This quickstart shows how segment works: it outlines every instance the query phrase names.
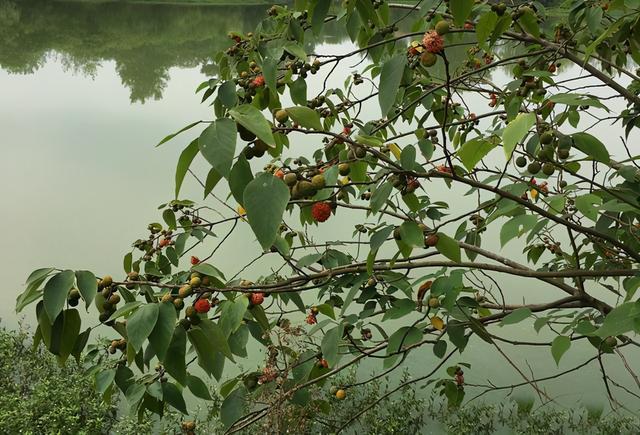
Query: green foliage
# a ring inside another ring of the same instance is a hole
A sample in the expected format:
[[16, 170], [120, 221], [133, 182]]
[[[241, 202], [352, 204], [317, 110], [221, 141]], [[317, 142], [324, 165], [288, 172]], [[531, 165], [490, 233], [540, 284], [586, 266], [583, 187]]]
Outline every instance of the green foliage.
[[26, 331], [9, 331], [3, 328], [0, 331], [0, 426], [5, 433], [44, 434], [66, 433], [83, 434], [108, 434], [116, 422], [116, 403], [105, 405], [94, 391], [92, 379], [85, 374], [83, 369], [73, 364], [68, 364], [64, 367], [59, 367], [55, 359], [41, 346], [34, 348]]

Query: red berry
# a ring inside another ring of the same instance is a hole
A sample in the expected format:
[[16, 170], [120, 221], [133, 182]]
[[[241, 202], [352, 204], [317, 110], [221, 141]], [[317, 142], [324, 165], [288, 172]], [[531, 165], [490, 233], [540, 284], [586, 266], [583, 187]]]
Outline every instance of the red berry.
[[264, 86], [265, 82], [264, 76], [260, 75], [259, 75], [252, 82], [255, 87], [259, 87]]
[[318, 202], [313, 204], [311, 211], [312, 216], [315, 221], [320, 222], [324, 222], [330, 217], [331, 213], [331, 207], [329, 203], [325, 202]]
[[306, 318], [306, 323], [310, 325], [316, 324], [317, 323], [317, 319], [315, 314], [312, 312], [310, 312]]
[[169, 245], [170, 243], [170, 239], [166, 238], [164, 238], [159, 241], [159, 246], [161, 247], [165, 247]]
[[191, 256], [191, 263], [192, 265], [196, 265], [200, 263], [200, 259], [199, 258], [195, 256]]
[[252, 305], [260, 305], [263, 303], [264, 299], [264, 293], [251, 293], [250, 297], [250, 301]]
[[196, 301], [194, 305], [195, 310], [199, 313], [206, 313], [210, 310], [211, 306], [210, 302], [206, 299], [201, 299], [197, 301]]

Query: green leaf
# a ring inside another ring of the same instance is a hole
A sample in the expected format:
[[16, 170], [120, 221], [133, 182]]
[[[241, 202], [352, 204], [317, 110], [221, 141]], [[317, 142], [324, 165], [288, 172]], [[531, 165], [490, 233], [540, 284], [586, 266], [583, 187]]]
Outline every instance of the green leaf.
[[236, 84], [231, 80], [225, 82], [218, 88], [218, 96], [223, 105], [228, 108], [232, 108], [237, 105], [238, 99], [236, 89]]
[[169, 382], [162, 383], [163, 397], [164, 401], [171, 406], [177, 410], [184, 414], [188, 414], [187, 408], [182, 393], [178, 387], [174, 384]]
[[290, 95], [292, 100], [294, 104], [302, 105], [307, 103], [307, 86], [305, 78], [300, 77], [289, 84], [290, 91]]
[[202, 274], [207, 276], [216, 278], [219, 280], [224, 282], [226, 279], [221, 271], [214, 266], [208, 263], [200, 263], [190, 268], [194, 272], [198, 272]]
[[522, 141], [528, 131], [535, 123], [536, 118], [534, 113], [519, 113], [514, 120], [507, 125], [503, 132], [503, 147], [506, 158], [510, 159], [513, 152], [518, 142]]
[[201, 329], [205, 334], [211, 344], [211, 348], [225, 355], [232, 361], [234, 361], [228, 342], [222, 330], [219, 325], [207, 319], [203, 319], [196, 329]]
[[382, 319], [384, 321], [390, 319], [397, 319], [403, 317], [408, 314], [416, 310], [416, 304], [413, 300], [409, 299], [398, 299], [393, 302], [391, 307], [386, 311]]
[[96, 375], [96, 379], [95, 381], [96, 385], [95, 390], [100, 394], [104, 394], [113, 382], [115, 377], [116, 371], [115, 369], [108, 369], [110, 370], [99, 371]]
[[178, 199], [179, 192], [186, 174], [193, 160], [198, 153], [199, 150], [198, 139], [194, 139], [182, 152], [178, 160], [175, 176], [175, 198]]
[[463, 144], [457, 152], [457, 155], [460, 159], [467, 170], [471, 171], [475, 168], [476, 164], [482, 160], [487, 154], [497, 146], [497, 144], [481, 138], [475, 138]]
[[500, 232], [500, 238], [501, 246], [503, 247], [511, 240], [515, 237], [519, 237], [530, 230], [538, 221], [538, 215], [523, 214], [513, 218], [503, 225]]
[[580, 132], [570, 135], [574, 142], [574, 146], [579, 150], [597, 161], [607, 164], [610, 162], [610, 156], [604, 144], [597, 138], [587, 133]]
[[177, 317], [175, 308], [173, 304], [168, 302], [163, 302], [159, 304], [159, 311], [157, 321], [151, 333], [148, 338], [150, 344], [159, 360], [164, 360], [167, 349], [169, 346], [176, 324]]
[[224, 358], [222, 354], [217, 351], [211, 341], [203, 330], [199, 328], [191, 328], [188, 332], [189, 340], [192, 344], [196, 352], [198, 360], [198, 364], [202, 367], [207, 374], [212, 375], [219, 379], [221, 372], [221, 368], [224, 363]]
[[438, 233], [438, 241], [436, 245], [436, 249], [443, 255], [453, 261], [457, 262], [461, 262], [461, 251], [457, 241], [443, 233]]
[[223, 177], [215, 168], [211, 168], [208, 174], [205, 182], [204, 195], [205, 199], [213, 190], [218, 183]]
[[565, 336], [558, 336], [552, 341], [551, 352], [553, 357], [557, 365], [559, 365], [560, 360], [562, 357], [571, 346], [571, 341], [569, 337]]
[[271, 130], [271, 126], [259, 109], [252, 105], [244, 104], [228, 111], [234, 120], [253, 133], [264, 142], [271, 147], [275, 147], [275, 140]]
[[206, 384], [198, 377], [192, 375], [188, 375], [187, 380], [187, 385], [189, 389], [193, 394], [195, 396], [202, 399], [207, 400], [213, 400], [211, 396], [208, 388]]
[[533, 12], [528, 11], [521, 15], [518, 21], [527, 32], [531, 34], [535, 37], [540, 37], [540, 29], [537, 21], [537, 17]]
[[393, 187], [391, 183], [386, 182], [382, 184], [372, 193], [370, 203], [371, 208], [371, 212], [374, 214], [378, 213], [386, 203], [393, 189]]
[[161, 145], [167, 142], [175, 137], [181, 133], [188, 130], [197, 125], [203, 122], [204, 121], [196, 121], [184, 127], [175, 133], [169, 135], [162, 139], [156, 146], [156, 147]]
[[129, 406], [134, 406], [141, 400], [144, 395], [146, 388], [144, 385], [136, 383], [132, 383], [127, 389], [125, 393], [125, 397]]
[[506, 325], [515, 324], [520, 322], [526, 319], [532, 315], [532, 311], [529, 308], [523, 307], [515, 310], [510, 313], [501, 320], [501, 325]]
[[474, 0], [449, 0], [449, 8], [454, 19], [454, 23], [458, 26], [463, 26], [472, 9], [474, 4]]
[[128, 343], [136, 352], [141, 349], [142, 345], [154, 328], [158, 318], [159, 312], [159, 304], [155, 303], [150, 303], [141, 307], [128, 318], [126, 327], [128, 339]]
[[285, 109], [291, 119], [296, 123], [303, 127], [319, 131], [323, 131], [323, 127], [318, 112], [308, 107], [304, 106], [298, 106], [294, 107], [290, 107]]
[[187, 379], [185, 358], [186, 348], [186, 332], [183, 326], [178, 324], [175, 328], [168, 348], [163, 361], [166, 372], [179, 382], [180, 384], [185, 385]]
[[244, 206], [244, 197], [243, 199], [244, 190], [249, 182], [253, 181], [253, 175], [251, 171], [251, 167], [243, 153], [238, 158], [229, 175], [229, 187], [234, 198], [239, 204]]
[[269, 57], [264, 59], [262, 63], [262, 72], [265, 79], [265, 83], [268, 88], [275, 93], [277, 92], [277, 75], [278, 61], [271, 57]]
[[169, 228], [169, 229], [174, 230], [177, 228], [177, 223], [174, 211], [172, 209], [168, 208], [163, 211], [162, 217], [163, 215], [163, 219]]
[[54, 272], [54, 268], [48, 267], [47, 268], [43, 268], [37, 269], [32, 272], [27, 279], [25, 283], [26, 287], [37, 281], [41, 281], [47, 277], [53, 270]]
[[409, 346], [417, 343], [422, 340], [423, 335], [419, 328], [411, 326], [406, 326], [400, 328], [389, 337], [388, 342], [387, 350], [386, 354], [392, 357], [385, 359], [384, 365], [385, 368], [391, 367], [398, 357], [397, 353]]
[[315, 35], [320, 35], [326, 17], [330, 7], [331, 3], [330, 1], [321, 0], [317, 1], [312, 13], [311, 22], [312, 30]]
[[424, 247], [424, 235], [422, 230], [415, 221], [405, 221], [399, 228], [399, 230], [402, 242], [409, 246], [418, 247]]
[[220, 418], [225, 427], [228, 428], [235, 422], [245, 415], [246, 409], [246, 389], [242, 385], [230, 393], [223, 402], [220, 409]]
[[411, 145], [406, 145], [402, 150], [400, 159], [401, 165], [404, 169], [409, 170], [413, 170], [415, 166], [416, 160], [416, 148]]
[[616, 307], [607, 314], [602, 325], [593, 335], [603, 338], [610, 336], [614, 336], [626, 333], [634, 330], [635, 324], [640, 317], [640, 301], [634, 302], [626, 302]]
[[119, 308], [115, 311], [111, 315], [108, 320], [114, 320], [120, 317], [125, 316], [136, 310], [140, 306], [144, 303], [140, 301], [133, 301], [124, 304]]
[[580, 211], [586, 217], [595, 222], [598, 220], [598, 210], [597, 206], [600, 206], [602, 203], [602, 198], [594, 194], [585, 194], [575, 198], [575, 205], [576, 209]]
[[43, 295], [44, 308], [49, 319], [56, 319], [58, 315], [62, 310], [66, 301], [69, 292], [73, 286], [75, 278], [74, 272], [70, 270], [66, 270], [55, 275], [47, 281], [44, 288]]
[[259, 242], [264, 250], [270, 249], [274, 242], [279, 228], [282, 221], [282, 217], [288, 203], [290, 196], [289, 190], [281, 180], [269, 173], [265, 172], [260, 175], [250, 182], [247, 186], [244, 193], [244, 202], [248, 220], [251, 227]]
[[334, 320], [336, 319], [334, 311], [333, 306], [329, 304], [322, 304], [315, 306], [318, 310], [318, 312]]
[[439, 358], [443, 358], [446, 353], [447, 347], [447, 342], [444, 340], [439, 340], [434, 344], [433, 348], [433, 352], [435, 356]]
[[211, 123], [201, 134], [198, 141], [198, 145], [201, 153], [217, 172], [226, 178], [229, 174], [235, 152], [237, 133], [236, 125], [231, 119], [221, 118]]
[[498, 16], [493, 12], [482, 13], [475, 27], [475, 31], [478, 42], [481, 48], [485, 50], [489, 50], [489, 44], [487, 44], [487, 40], [494, 30], [496, 26], [498, 20]]
[[407, 59], [406, 55], [402, 54], [399, 54], [385, 62], [382, 66], [380, 75], [379, 96], [379, 103], [383, 117], [387, 116], [393, 105], [397, 97]]
[[58, 343], [57, 350], [58, 360], [61, 365], [65, 363], [68, 357], [72, 352], [80, 331], [81, 323], [79, 312], [75, 309], [70, 309], [62, 311], [62, 321], [61, 328], [54, 328], [52, 331], [52, 343], [54, 342]]
[[228, 337], [239, 328], [242, 323], [245, 314], [249, 303], [249, 299], [243, 295], [236, 297], [234, 301], [229, 300], [224, 302], [222, 306], [219, 323], [225, 337]]
[[324, 336], [321, 343], [321, 347], [323, 358], [326, 359], [330, 367], [335, 367], [338, 362], [340, 358], [339, 351], [339, 345], [342, 339], [343, 332], [344, 328], [342, 324], [341, 324], [327, 331]]

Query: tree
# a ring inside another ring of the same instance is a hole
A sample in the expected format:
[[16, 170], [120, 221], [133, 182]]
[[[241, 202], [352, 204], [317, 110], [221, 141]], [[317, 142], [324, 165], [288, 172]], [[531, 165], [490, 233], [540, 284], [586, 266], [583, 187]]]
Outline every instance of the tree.
[[[124, 278], [51, 268], [34, 270], [17, 302], [18, 311], [37, 301], [38, 337], [63, 362], [83, 349], [95, 320], [83, 333], [77, 303], [96, 306], [99, 320], [118, 337], [95, 353], [97, 389], [107, 397], [119, 388], [138, 412], [162, 414], [165, 404], [185, 413], [184, 388], [203, 400], [210, 397], [194, 366], [220, 381], [221, 419], [231, 434], [267, 418], [274, 432], [286, 406], [301, 406], [307, 416], [327, 409], [326, 401], [310, 393], [347, 368], [367, 359], [381, 359], [388, 375], [421, 348], [431, 348], [437, 359], [421, 376], [402, 383], [392, 393], [420, 382], [431, 383], [455, 407], [464, 401], [466, 366], [450, 362], [472, 339], [486, 342], [486, 348], [513, 366], [523, 383], [487, 386], [487, 390], [530, 388], [544, 401], [551, 400], [540, 384], [597, 362], [612, 407], [621, 407], [616, 388], [638, 395], [611, 379], [604, 366], [609, 354], [621, 359], [637, 383], [625, 356], [640, 325], [640, 303], [633, 297], [640, 283], [640, 172], [627, 140], [638, 125], [640, 79], [628, 66], [640, 60], [638, 12], [624, 2], [573, 2], [566, 18], [555, 25], [546, 21], [544, 8], [536, 3], [514, 7], [470, 0], [396, 5], [380, 0], [346, 0], [339, 8], [322, 1], [296, 1], [297, 10], [275, 5], [252, 34], [230, 34], [230, 46], [216, 57], [219, 75], [197, 88], [212, 105], [214, 119], [195, 122], [161, 140], [160, 146], [182, 133], [201, 129], [177, 161], [175, 199], [161, 206], [164, 223], [153, 222], [124, 258]], [[543, 346], [558, 363], [576, 340], [589, 341], [594, 355], [582, 364], [545, 378], [535, 379], [503, 353], [502, 346]], [[239, 271], [219, 270], [219, 249], [248, 224], [258, 243], [248, 246]], [[309, 43], [328, 25], [343, 26], [357, 48], [349, 53], [309, 53]], [[206, 199], [203, 205], [179, 197], [181, 186], [191, 167], [198, 154], [212, 166], [202, 183]], [[265, 348], [266, 362], [262, 369], [224, 377], [225, 367], [246, 357], [249, 339]], [[555, 334], [551, 342], [517, 341], [498, 328], [536, 319], [532, 327]], [[514, 276], [552, 291], [526, 295], [500, 285], [501, 276]], [[559, 72], [575, 63], [597, 84], [597, 95], [577, 77], [560, 78]], [[496, 242], [521, 244], [522, 259], [504, 254]], [[245, 272], [258, 262], [270, 265], [272, 273], [257, 277]], [[503, 88], [492, 82], [490, 74], [502, 68], [511, 79]], [[354, 385], [334, 385], [335, 400], [347, 400]], [[591, 128], [605, 121], [616, 134], [597, 138]], [[201, 260], [189, 253], [195, 245], [208, 245], [211, 254]], [[239, 206], [235, 209], [218, 196], [220, 191]], [[336, 432], [355, 422], [361, 413], [354, 414]], [[345, 64], [357, 70], [339, 78]], [[413, 30], [401, 33], [398, 26], [408, 22]], [[343, 228], [354, 224], [351, 238]]]

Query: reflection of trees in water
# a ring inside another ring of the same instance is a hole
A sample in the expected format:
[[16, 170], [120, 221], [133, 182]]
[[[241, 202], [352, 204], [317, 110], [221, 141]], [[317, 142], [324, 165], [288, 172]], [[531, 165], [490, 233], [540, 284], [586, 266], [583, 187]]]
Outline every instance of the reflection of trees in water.
[[[266, 6], [201, 6], [157, 5], [112, 2], [104, 3], [58, 2], [47, 0], [0, 0], [0, 67], [12, 73], [33, 73], [45, 64], [48, 56], [57, 55], [65, 68], [94, 77], [102, 61], [114, 61], [123, 85], [129, 88], [132, 101], [144, 101], [149, 98], [160, 99], [168, 80], [170, 67], [201, 67], [204, 74], [215, 75], [214, 54], [229, 44], [226, 34], [229, 30], [250, 31], [264, 15]], [[311, 53], [316, 43], [338, 43], [350, 41], [342, 26], [329, 22], [320, 40], [314, 41], [307, 37], [306, 50]], [[470, 46], [459, 46], [446, 51], [452, 65], [460, 65], [467, 57], [466, 50]], [[400, 23], [400, 33], [410, 32], [414, 20], [410, 15]], [[406, 15], [406, 11], [392, 10], [392, 21]], [[432, 70], [438, 78], [444, 74], [440, 63]], [[401, 40], [399, 44], [407, 44], [408, 40]]]
[[220, 7], [107, 3], [65, 3], [49, 1], [24, 1], [0, 0], [0, 67], [12, 73], [32, 73], [42, 67], [51, 53], [58, 53], [65, 67], [92, 75], [101, 62], [113, 60], [124, 85], [131, 89], [131, 101], [143, 101], [149, 98], [160, 98], [169, 76], [168, 69], [173, 66], [190, 67], [210, 64], [216, 52], [228, 44], [226, 34], [228, 30], [249, 31], [264, 14], [265, 6], [252, 7], [228, 6]]

